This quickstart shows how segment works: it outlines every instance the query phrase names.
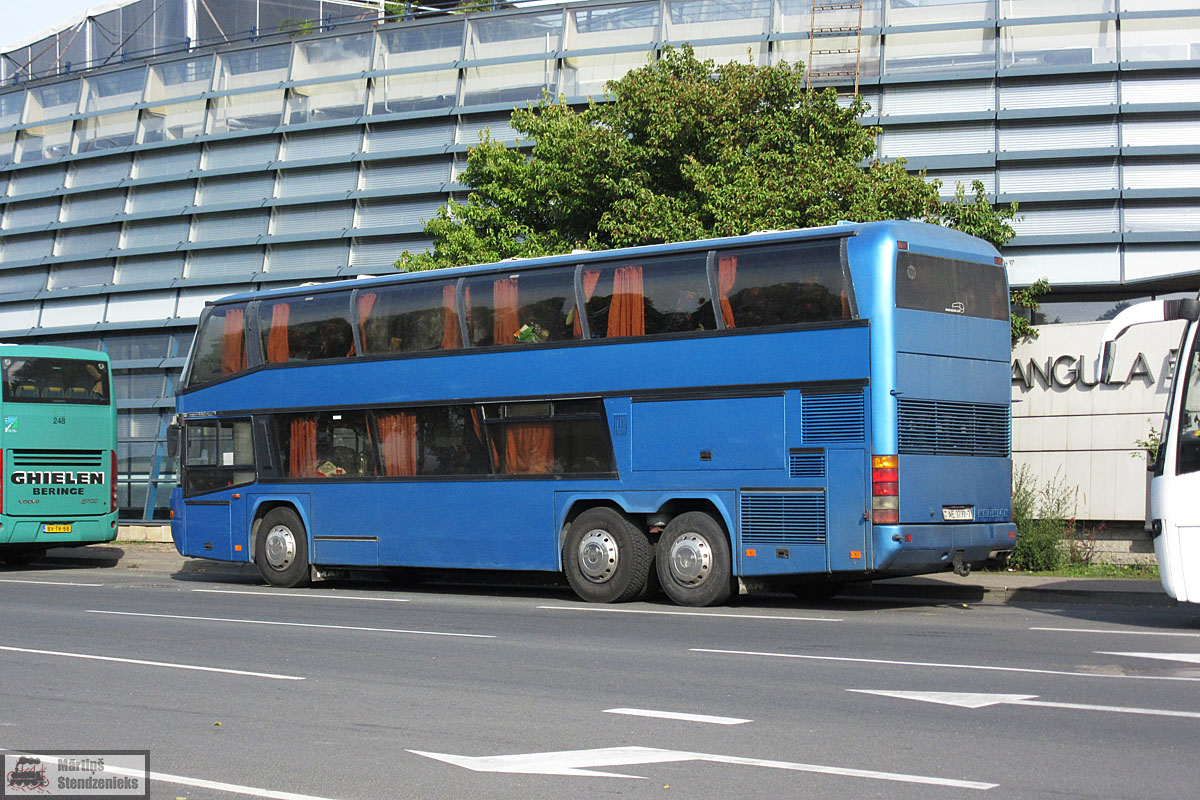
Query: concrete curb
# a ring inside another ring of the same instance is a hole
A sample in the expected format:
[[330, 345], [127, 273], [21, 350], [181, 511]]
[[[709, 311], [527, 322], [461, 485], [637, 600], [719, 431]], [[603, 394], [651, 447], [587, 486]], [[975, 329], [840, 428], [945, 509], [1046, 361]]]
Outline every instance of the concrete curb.
[[[1098, 604], [1129, 606], [1172, 607], [1179, 604], [1163, 592], [1158, 581], [1141, 579], [1107, 579], [1043, 577], [1004, 572], [976, 572], [963, 579], [949, 574], [888, 579], [846, 586], [838, 598], [872, 601], [981, 604], [997, 605]], [[51, 549], [44, 561], [60, 566], [131, 569], [193, 574], [210, 573], [218, 582], [223, 576], [238, 577], [257, 576], [256, 568], [251, 564], [229, 563], [180, 556], [171, 543], [119, 540], [113, 544]], [[467, 582], [493, 585], [529, 586], [526, 582], [480, 573]], [[448, 584], [460, 583], [449, 579]], [[435, 579], [432, 585], [443, 582]]]
[[973, 582], [968, 578], [956, 586], [944, 580], [928, 579], [928, 583], [917, 584], [912, 582], [920, 579], [894, 579], [879, 581], [859, 587], [850, 586], [838, 597], [903, 601], [924, 600], [995, 605], [1096, 604], [1131, 606], [1173, 607], [1179, 604], [1163, 591], [1157, 581], [1147, 581], [1131, 579], [1114, 579], [1103, 582], [1113, 586], [1070, 586], [1071, 581], [1085, 582], [1093, 579], [1073, 578], [1052, 578], [1053, 585], [991, 585]]

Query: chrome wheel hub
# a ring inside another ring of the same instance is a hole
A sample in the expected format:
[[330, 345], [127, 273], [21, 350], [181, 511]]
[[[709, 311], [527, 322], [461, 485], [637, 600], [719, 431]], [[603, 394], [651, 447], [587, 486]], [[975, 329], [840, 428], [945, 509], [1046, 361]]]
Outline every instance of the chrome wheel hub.
[[269, 530], [265, 539], [264, 552], [267, 563], [273, 569], [280, 571], [286, 570], [295, 560], [297, 547], [295, 537], [292, 531], [285, 526], [279, 525]]
[[684, 586], [695, 587], [703, 583], [711, 573], [712, 559], [712, 552], [710, 544], [705, 538], [694, 533], [685, 533], [680, 535], [671, 543], [668, 558], [670, 572], [675, 581]]
[[578, 565], [583, 576], [589, 581], [595, 583], [603, 583], [612, 578], [619, 562], [619, 549], [611, 534], [607, 530], [597, 529], [589, 532], [582, 538], [578, 550]]

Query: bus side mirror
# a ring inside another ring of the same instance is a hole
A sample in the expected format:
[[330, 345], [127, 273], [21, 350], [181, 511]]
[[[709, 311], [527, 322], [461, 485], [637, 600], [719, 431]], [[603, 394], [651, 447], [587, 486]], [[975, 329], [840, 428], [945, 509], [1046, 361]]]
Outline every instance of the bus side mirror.
[[1163, 321], [1182, 320], [1194, 322], [1200, 319], [1200, 300], [1190, 299], [1177, 299], [1164, 301]]
[[183, 427], [177, 420], [168, 426], [167, 435], [167, 456], [172, 459], [178, 457], [181, 450], [181, 438], [183, 434]]
[[1179, 320], [1185, 320], [1191, 323], [1200, 319], [1200, 300], [1188, 298], [1186, 299], [1156, 300], [1137, 303], [1122, 310], [1110, 321], [1102, 336], [1103, 346], [1101, 354], [1100, 379], [1101, 384], [1107, 384], [1112, 374], [1115, 351], [1115, 342], [1131, 327], [1141, 324]]

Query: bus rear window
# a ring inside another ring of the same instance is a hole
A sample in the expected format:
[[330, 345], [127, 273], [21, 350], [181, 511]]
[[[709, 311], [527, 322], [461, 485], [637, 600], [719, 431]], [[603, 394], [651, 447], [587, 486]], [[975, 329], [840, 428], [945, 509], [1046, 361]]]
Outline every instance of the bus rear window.
[[900, 308], [1008, 321], [1010, 317], [1009, 299], [1004, 267], [901, 251], [897, 255], [896, 270], [896, 306]]
[[110, 382], [107, 362], [77, 359], [33, 357], [4, 357], [2, 361], [3, 379], [3, 398], [5, 402], [107, 405], [110, 401]]

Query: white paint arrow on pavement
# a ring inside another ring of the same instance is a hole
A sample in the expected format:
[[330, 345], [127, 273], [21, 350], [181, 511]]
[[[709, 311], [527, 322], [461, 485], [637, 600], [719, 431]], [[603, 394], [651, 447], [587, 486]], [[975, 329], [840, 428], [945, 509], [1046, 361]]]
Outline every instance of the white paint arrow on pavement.
[[1110, 652], [1098, 651], [1099, 654], [1152, 659], [1174, 661], [1189, 663], [1200, 664], [1200, 654], [1196, 653], [1171, 653], [1149, 652]]
[[974, 709], [997, 705], [1013, 705], [1076, 710], [1082, 710], [1160, 716], [1192, 718], [1200, 719], [1200, 712], [1193, 712], [1143, 708], [1066, 703], [1036, 700], [1034, 695], [902, 691], [860, 690], [852, 688], [851, 692], [942, 704]]
[[998, 784], [925, 776], [739, 757], [633, 746], [596, 749], [475, 757], [412, 750], [408, 752], [480, 772], [635, 778], [644, 777], [590, 769], [602, 766], [622, 766], [693, 761], [743, 765], [852, 777], [979, 790], [995, 788]]

